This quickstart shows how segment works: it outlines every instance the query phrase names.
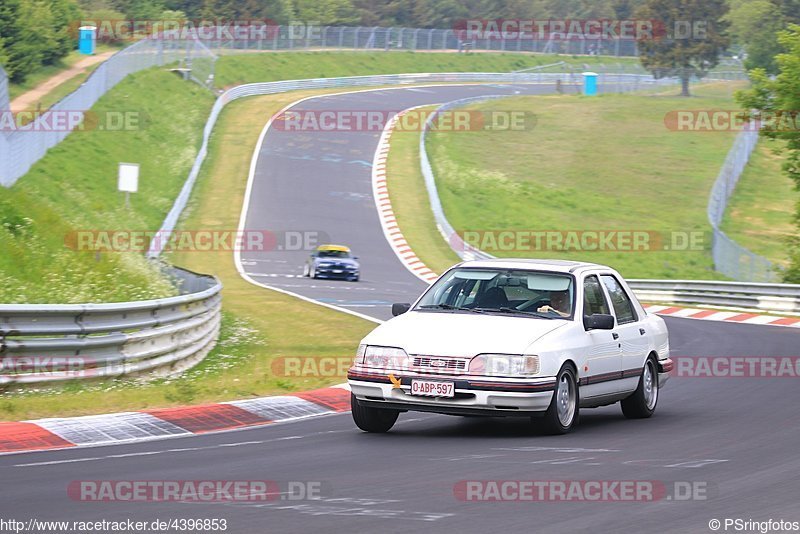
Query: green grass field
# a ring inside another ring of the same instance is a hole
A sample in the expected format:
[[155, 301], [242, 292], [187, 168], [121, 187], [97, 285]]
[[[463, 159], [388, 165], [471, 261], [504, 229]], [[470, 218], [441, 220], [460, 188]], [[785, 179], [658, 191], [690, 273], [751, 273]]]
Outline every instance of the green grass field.
[[780, 265], [785, 265], [788, 261], [785, 244], [786, 238], [797, 231], [792, 221], [797, 204], [800, 200], [800, 193], [794, 189], [793, 182], [780, 170], [785, 157], [775, 153], [774, 149], [783, 146], [782, 142], [762, 139], [753, 154], [730, 200], [721, 228], [727, 235], [746, 248]]
[[600, 64], [621, 65], [630, 68], [638, 64], [638, 60], [629, 58], [583, 57], [549, 55], [486, 53], [461, 54], [449, 53], [383, 52], [372, 53], [363, 52], [292, 52], [288, 53], [247, 53], [224, 55], [216, 62], [216, 84], [223, 88], [244, 83], [274, 81], [279, 80], [362, 75], [432, 72], [506, 72], [550, 64], [561, 61], [580, 67], [584, 65], [596, 66]]
[[[675, 96], [675, 89], [660, 94], [634, 95], [518, 97], [471, 106], [480, 110], [527, 111], [537, 115], [536, 127], [520, 131], [436, 132], [429, 137], [428, 151], [434, 166], [440, 196], [449, 220], [458, 231], [472, 230], [567, 231], [599, 230], [610, 231], [647, 231], [667, 239], [693, 232], [703, 232], [702, 249], [686, 251], [658, 250], [641, 252], [617, 251], [555, 251], [522, 246], [518, 250], [494, 249], [494, 255], [579, 259], [611, 264], [628, 277], [661, 278], [719, 278], [711, 268], [706, 207], [709, 191], [734, 137], [729, 133], [708, 134], [669, 131], [662, 122], [669, 110], [719, 108], [733, 105], [730, 85], [711, 84], [696, 88], [691, 101]], [[422, 259], [436, 271], [454, 262], [434, 227], [417, 219], [412, 207], [428, 203], [416, 165], [415, 141], [395, 133], [389, 163], [389, 186], [402, 230]], [[409, 172], [408, 161], [415, 163]]]
[[[73, 232], [84, 230], [116, 231], [157, 230], [184, 181], [198, 150], [202, 127], [213, 102], [213, 96], [207, 91], [164, 71], [148, 70], [129, 77], [101, 99], [92, 110], [100, 118], [108, 112], [125, 112], [139, 121], [134, 129], [114, 131], [96, 129], [73, 133], [53, 149], [12, 187], [0, 195], [0, 278], [0, 303], [67, 303], [135, 300], [172, 294], [175, 290], [137, 253], [102, 252], [98, 255], [68, 247]], [[140, 191], [132, 195], [130, 210], [125, 208], [123, 194], [117, 191], [117, 166], [119, 162], [141, 163]]]

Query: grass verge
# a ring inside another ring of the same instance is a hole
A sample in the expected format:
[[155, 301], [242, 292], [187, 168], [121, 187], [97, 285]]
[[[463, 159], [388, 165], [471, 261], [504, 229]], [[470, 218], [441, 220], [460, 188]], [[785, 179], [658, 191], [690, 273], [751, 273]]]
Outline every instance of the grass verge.
[[[122, 111], [134, 113], [139, 119], [137, 127], [113, 131], [97, 129], [75, 132], [54, 148], [11, 188], [2, 190], [0, 201], [0, 303], [67, 303], [120, 301], [162, 297], [174, 293], [174, 289], [138, 253], [76, 251], [75, 231], [151, 231], [158, 228], [184, 181], [198, 149], [203, 125], [213, 102], [213, 95], [196, 85], [181, 80], [173, 74], [160, 70], [152, 69], [129, 76], [92, 107], [98, 117]], [[140, 191], [132, 195], [130, 208], [125, 208], [124, 195], [116, 190], [117, 162], [141, 163]]]
[[742, 246], [784, 267], [788, 262], [785, 243], [787, 238], [797, 230], [792, 221], [796, 206], [800, 198], [791, 181], [782, 171], [781, 166], [785, 160], [781, 154], [775, 153], [775, 149], [783, 147], [783, 142], [761, 139], [752, 156], [729, 202], [721, 227], [724, 232]]
[[[69, 416], [213, 402], [310, 389], [342, 382], [345, 376], [338, 370], [351, 359], [358, 341], [374, 327], [373, 323], [249, 284], [237, 274], [230, 251], [171, 253], [169, 260], [178, 265], [216, 275], [223, 281], [223, 321], [219, 343], [200, 364], [177, 378], [146, 381], [132, 378], [115, 379], [96, 384], [70, 383], [58, 388], [0, 394], [0, 419], [17, 420], [56, 416]], [[183, 229], [237, 229], [250, 161], [258, 136], [268, 117], [289, 103], [305, 96], [334, 92], [329, 90], [248, 98], [229, 105], [222, 114], [212, 136], [209, 153], [187, 210], [179, 225]], [[331, 373], [319, 372], [303, 377], [283, 376], [279, 362], [281, 357], [333, 357], [341, 365]]]
[[[698, 250], [600, 251], [517, 250], [489, 250], [499, 256], [578, 259], [610, 264], [629, 277], [658, 278], [720, 278], [711, 268], [709, 227], [706, 218], [707, 195], [734, 138], [731, 133], [707, 134], [669, 131], [664, 125], [664, 114], [675, 109], [725, 109], [732, 104], [730, 84], [709, 84], [695, 88], [695, 96], [690, 101], [669, 93], [608, 95], [592, 98], [571, 95], [518, 97], [475, 105], [473, 109], [532, 112], [538, 117], [534, 128], [522, 131], [436, 132], [429, 137], [428, 151], [434, 166], [440, 197], [451, 224], [458, 230], [572, 231], [593, 230], [617, 231], [624, 230], [648, 231], [668, 239], [691, 232], [702, 232], [702, 246]], [[441, 271], [456, 260], [431, 222], [432, 216], [418, 212], [428, 201], [418, 167], [417, 134], [394, 132], [388, 167], [389, 186], [400, 227], [419, 256], [433, 269]]]

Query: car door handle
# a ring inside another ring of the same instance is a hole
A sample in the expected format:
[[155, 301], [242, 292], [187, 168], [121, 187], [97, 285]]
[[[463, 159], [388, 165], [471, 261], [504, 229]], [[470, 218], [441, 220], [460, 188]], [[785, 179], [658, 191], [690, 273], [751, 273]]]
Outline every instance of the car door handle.
[[639, 331], [640, 335], [645, 335], [646, 333], [645, 329], [641, 328], [639, 328]]
[[619, 334], [615, 332], [611, 334], [613, 335], [612, 336], [614, 340], [615, 340], [619, 339]]

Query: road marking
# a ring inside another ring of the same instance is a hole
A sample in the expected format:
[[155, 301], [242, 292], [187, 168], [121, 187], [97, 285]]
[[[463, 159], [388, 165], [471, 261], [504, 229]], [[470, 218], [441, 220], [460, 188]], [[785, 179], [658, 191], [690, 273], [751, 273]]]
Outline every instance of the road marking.
[[78, 458], [17, 464], [13, 464], [12, 467], [27, 467], [44, 466], [73, 463], [133, 457], [155, 455], [169, 453], [209, 450], [231, 447], [253, 445], [260, 445], [277, 442], [308, 438], [313, 436], [331, 433], [345, 432], [346, 431], [324, 431], [310, 434], [304, 436], [300, 435], [287, 436], [272, 439], [225, 443], [198, 447], [176, 448], [161, 450], [136, 452], [136, 453], [115, 454], [95, 457]]
[[41, 466], [71, 463], [91, 461], [104, 459], [100, 457], [90, 457], [88, 458], [80, 458], [65, 460], [59, 460], [42, 462], [38, 462], [22, 464], [16, 464], [12, 467], [20, 467]]

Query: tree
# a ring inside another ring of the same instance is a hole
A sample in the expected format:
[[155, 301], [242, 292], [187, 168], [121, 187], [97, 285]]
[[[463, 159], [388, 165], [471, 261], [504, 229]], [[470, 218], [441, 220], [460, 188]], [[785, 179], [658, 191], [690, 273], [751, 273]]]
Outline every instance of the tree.
[[[762, 129], [762, 135], [768, 138], [785, 140], [786, 144], [785, 152], [786, 158], [782, 169], [794, 182], [796, 190], [800, 191], [800, 25], [794, 24], [778, 34], [778, 41], [785, 51], [775, 58], [779, 73], [772, 79], [764, 69], [756, 69], [750, 72], [753, 88], [738, 92], [737, 99], [745, 110], [754, 110], [757, 115], [764, 117], [775, 117], [776, 121], [766, 124], [766, 128]], [[783, 274], [784, 281], [790, 283], [800, 283], [800, 235], [795, 235], [788, 238], [790, 266]], [[798, 203], [794, 219], [796, 225], [800, 228], [800, 203]]]
[[744, 65], [746, 69], [762, 68], [772, 75], [778, 71], [774, 58], [782, 50], [777, 39], [777, 33], [785, 27], [785, 19], [779, 6], [770, 0], [732, 0], [730, 11], [725, 18], [730, 24], [730, 33], [734, 42], [743, 46], [746, 53]]
[[71, 30], [79, 20], [81, 13], [76, 3], [72, 0], [48, 0], [52, 26], [53, 37], [55, 44], [54, 48], [45, 52], [44, 63], [54, 62], [68, 55], [70, 51], [76, 48], [77, 44], [75, 37], [71, 34]]
[[729, 40], [726, 34], [728, 23], [722, 19], [727, 12], [726, 0], [649, 0], [636, 12], [636, 18], [661, 22], [666, 34], [639, 39], [640, 60], [643, 66], [657, 78], [670, 77], [680, 77], [682, 84], [682, 96], [689, 96], [689, 82], [692, 77], [702, 77], [718, 64], [719, 58], [729, 45]]

